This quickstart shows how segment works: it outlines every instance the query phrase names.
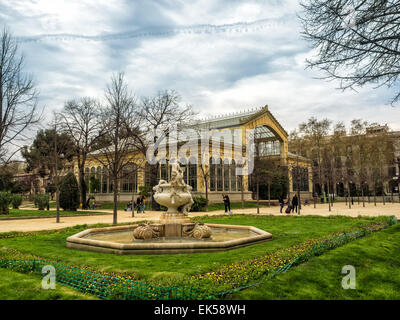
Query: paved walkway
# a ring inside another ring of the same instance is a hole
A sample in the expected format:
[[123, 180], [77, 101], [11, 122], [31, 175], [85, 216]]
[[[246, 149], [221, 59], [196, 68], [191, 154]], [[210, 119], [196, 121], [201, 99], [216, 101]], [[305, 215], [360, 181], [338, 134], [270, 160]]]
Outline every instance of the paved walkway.
[[[50, 218], [36, 219], [22, 219], [18, 220], [0, 221], [0, 232], [19, 231], [33, 231], [53, 229], [59, 229], [76, 225], [88, 224], [89, 225], [99, 223], [112, 223], [113, 219], [112, 210], [95, 210], [111, 214], [105, 215], [70, 217], [60, 217], [61, 223], [56, 223], [54, 217]], [[361, 216], [387, 216], [394, 215], [400, 219], [400, 203], [395, 203], [379, 204], [375, 207], [373, 203], [368, 204], [364, 207], [355, 203], [350, 210], [344, 203], [335, 203], [330, 213], [326, 204], [318, 204], [316, 209], [313, 205], [303, 206], [301, 211], [301, 215], [319, 215], [323, 216], [334, 215], [341, 215], [353, 217]], [[135, 222], [145, 220], [153, 221], [158, 220], [161, 213], [158, 211], [148, 211], [144, 214], [137, 214], [135, 211], [135, 217], [132, 219], [132, 213], [118, 210], [118, 223]], [[260, 214], [265, 215], [287, 215], [279, 213], [279, 207], [274, 206], [269, 208], [265, 207], [260, 207]], [[190, 212], [189, 217], [208, 215], [220, 215], [225, 213], [220, 209], [219, 211], [201, 212]], [[233, 214], [257, 214], [257, 208], [239, 209], [232, 210]]]

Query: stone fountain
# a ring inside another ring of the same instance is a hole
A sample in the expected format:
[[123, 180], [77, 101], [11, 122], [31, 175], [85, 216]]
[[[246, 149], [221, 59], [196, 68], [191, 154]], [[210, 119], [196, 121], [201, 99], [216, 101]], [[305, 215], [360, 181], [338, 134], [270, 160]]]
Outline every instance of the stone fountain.
[[191, 192], [192, 188], [184, 182], [182, 170], [178, 164], [171, 164], [171, 181], [160, 180], [158, 185], [153, 188], [155, 192], [154, 199], [158, 203], [168, 209], [161, 214], [159, 221], [130, 225], [88, 229], [80, 232], [67, 238], [65, 245], [69, 248], [105, 253], [126, 254], [167, 254], [224, 251], [266, 241], [272, 240], [272, 235], [265, 231], [251, 226], [195, 223], [188, 218], [188, 213], [193, 203]]
[[192, 187], [188, 185], [184, 182], [182, 170], [178, 164], [171, 164], [171, 176], [170, 183], [164, 180], [160, 180], [158, 185], [153, 188], [155, 192], [154, 197], [155, 201], [161, 205], [167, 207], [167, 211], [163, 212], [158, 223], [150, 223], [142, 224], [134, 231], [134, 239], [149, 239], [161, 237], [179, 238], [184, 237], [193, 237], [197, 239], [211, 238], [211, 229], [203, 224], [190, 222], [187, 216], [193, 202], [191, 193]]

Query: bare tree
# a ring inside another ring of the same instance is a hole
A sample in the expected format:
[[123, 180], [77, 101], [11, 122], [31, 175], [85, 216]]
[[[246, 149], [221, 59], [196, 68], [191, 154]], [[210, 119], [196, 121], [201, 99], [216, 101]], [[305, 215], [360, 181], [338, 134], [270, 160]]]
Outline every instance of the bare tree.
[[398, 79], [400, 72], [399, 64], [400, 58], [400, 4], [398, 0], [304, 0], [301, 4], [304, 10], [300, 18], [302, 22], [304, 38], [311, 42], [313, 48], [319, 52], [316, 58], [307, 61], [308, 67], [315, 67], [323, 71], [328, 79], [339, 79], [341, 89], [353, 88], [370, 83], [391, 87], [395, 86], [396, 90], [392, 103], [400, 100], [400, 92], [398, 88]]
[[[130, 135], [134, 138], [135, 147], [146, 157], [149, 146], [153, 144], [167, 144], [167, 139], [171, 129], [178, 129], [187, 127], [192, 121], [195, 114], [191, 105], [181, 106], [181, 97], [175, 90], [167, 90], [159, 92], [156, 96], [143, 98], [135, 116], [140, 120], [140, 130], [135, 132], [130, 131]], [[159, 167], [159, 162], [149, 166], [150, 184], [155, 186]], [[149, 132], [155, 132], [153, 139], [149, 139]], [[154, 209], [156, 204], [153, 198], [152, 192], [152, 208]], [[161, 133], [161, 136], [157, 136], [157, 133]]]
[[[331, 121], [327, 119], [324, 119], [320, 121], [315, 117], [311, 117], [308, 121], [300, 124], [299, 127], [299, 134], [305, 139], [304, 144], [301, 149], [302, 155], [307, 157], [313, 161], [313, 167], [314, 193], [318, 190], [317, 185], [321, 188], [321, 192], [324, 192], [323, 188], [325, 181], [323, 173], [323, 167], [322, 163], [323, 159], [323, 150], [325, 147], [326, 142], [326, 138], [330, 131]], [[316, 200], [314, 196], [314, 208]]]
[[62, 112], [60, 115], [61, 123], [61, 128], [71, 136], [75, 144], [74, 150], [77, 161], [79, 173], [80, 196], [81, 200], [82, 208], [87, 208], [86, 197], [88, 187], [85, 180], [85, 166], [88, 155], [98, 143], [99, 139], [103, 136], [103, 132], [99, 115], [99, 103], [94, 99], [87, 97], [85, 97], [78, 100], [71, 100], [66, 103]]
[[34, 87], [33, 81], [31, 77], [23, 72], [24, 66], [24, 57], [20, 55], [17, 43], [8, 30], [5, 27], [0, 35], [0, 134], [0, 161], [7, 163], [15, 153], [21, 149], [19, 142], [27, 138], [25, 134], [30, 130], [38, 123], [40, 118], [37, 112], [37, 99], [38, 93]]
[[119, 189], [119, 182], [123, 169], [132, 162], [132, 155], [136, 151], [135, 146], [129, 133], [139, 127], [139, 122], [136, 116], [137, 112], [137, 106], [135, 97], [129, 90], [124, 78], [124, 73], [119, 73], [111, 77], [111, 83], [106, 87], [105, 94], [106, 105], [101, 111], [101, 118], [102, 130], [105, 142], [100, 149], [90, 154], [94, 157], [107, 168], [110, 179], [113, 181], [113, 224], [117, 224], [117, 205]]
[[58, 132], [58, 128], [57, 124], [59, 121], [59, 115], [55, 113], [52, 126], [54, 131], [53, 138], [53, 151], [50, 156], [51, 158], [51, 165], [50, 163], [52, 181], [55, 187], [56, 195], [56, 223], [60, 223], [60, 190], [62, 178], [65, 174], [66, 170], [66, 161], [72, 157], [66, 155], [63, 150], [67, 150], [72, 153], [71, 146], [72, 139], [69, 135], [67, 139], [57, 139]]

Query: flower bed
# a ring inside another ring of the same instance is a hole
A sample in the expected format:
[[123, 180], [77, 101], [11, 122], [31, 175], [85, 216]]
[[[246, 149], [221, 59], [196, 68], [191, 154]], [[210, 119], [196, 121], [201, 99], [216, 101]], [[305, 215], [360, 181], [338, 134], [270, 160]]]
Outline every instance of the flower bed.
[[[190, 279], [189, 283], [198, 288], [203, 287], [203, 293], [207, 293], [206, 298], [222, 298], [228, 294], [253, 286], [258, 285], [289, 269], [293, 266], [306, 262], [311, 258], [322, 254], [327, 251], [341, 246], [349, 242], [363, 237], [373, 232], [379, 231], [397, 223], [396, 217], [390, 217], [388, 221], [380, 224], [373, 224], [363, 228], [347, 233], [338, 233], [322, 239], [313, 239], [292, 247], [277, 251], [259, 258], [233, 264], [224, 266], [216, 271], [194, 276]], [[217, 289], [219, 292], [215, 293]]]

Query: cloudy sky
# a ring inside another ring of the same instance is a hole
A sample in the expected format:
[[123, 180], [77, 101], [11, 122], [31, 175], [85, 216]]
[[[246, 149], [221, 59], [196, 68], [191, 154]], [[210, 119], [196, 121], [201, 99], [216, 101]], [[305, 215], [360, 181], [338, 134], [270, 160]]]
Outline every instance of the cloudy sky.
[[394, 108], [388, 104], [393, 94], [390, 90], [366, 87], [356, 92], [337, 90], [338, 83], [319, 80], [321, 74], [316, 71], [305, 70], [304, 60], [311, 55], [308, 43], [301, 39], [299, 22], [296, 16], [300, 9], [298, 0], [267, 0], [261, 1], [217, 0], [186, 1], [116, 0], [0, 0], [0, 25], [6, 25], [20, 41], [20, 47], [26, 58], [26, 70], [34, 75], [41, 94], [40, 101], [47, 111], [61, 108], [66, 100], [87, 95], [100, 97], [113, 72], [123, 71], [132, 89], [138, 97], [155, 95], [159, 90], [174, 89], [181, 94], [184, 102], [192, 105], [203, 116], [227, 113], [268, 105], [271, 111], [288, 131], [297, 127], [299, 123], [313, 116], [347, 121], [358, 118], [389, 124], [392, 128], [400, 130], [400, 107]]

